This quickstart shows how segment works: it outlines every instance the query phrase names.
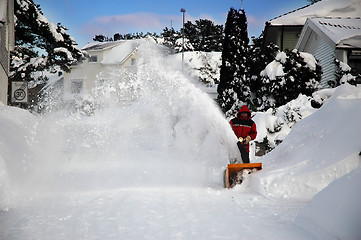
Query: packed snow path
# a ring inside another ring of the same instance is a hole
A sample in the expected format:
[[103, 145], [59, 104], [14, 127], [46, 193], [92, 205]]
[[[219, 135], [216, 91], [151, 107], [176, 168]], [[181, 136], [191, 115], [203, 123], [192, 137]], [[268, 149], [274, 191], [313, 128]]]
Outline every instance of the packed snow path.
[[31, 202], [27, 205], [2, 214], [0, 224], [2, 230], [0, 235], [0, 239], [65, 239], [69, 240], [92, 239], [265, 239], [312, 239], [304, 235], [300, 235], [300, 231], [293, 227], [290, 223], [303, 204], [278, 200], [266, 199], [258, 195], [233, 191], [199, 188], [128, 188], [109, 191], [102, 191], [87, 193], [76, 193], [66, 196], [55, 196]]
[[[0, 117], [0, 166], [2, 170], [0, 174], [0, 239], [12, 240], [25, 239], [67, 239], [223, 239], [314, 239], [318, 232], [323, 234], [325, 229], [309, 228], [310, 234], [293, 223], [301, 211], [303, 219], [312, 224], [313, 216], [302, 211], [305, 206], [312, 210], [318, 203], [308, 206], [310, 199], [334, 180], [359, 167], [357, 138], [361, 135], [359, 126], [361, 90], [344, 88], [318, 115], [312, 115], [297, 127], [286, 141], [264, 159], [264, 170], [251, 175], [242, 185], [230, 190], [223, 188], [222, 175], [229, 158], [236, 157], [235, 138], [227, 122], [211, 100], [194, 86], [181, 74], [168, 68], [159, 51], [147, 43], [139, 49], [143, 54], [137, 78], [129, 83], [122, 83], [118, 69], [110, 69], [100, 75], [110, 80], [109, 84], [92, 93], [102, 101], [91, 117], [67, 109], [53, 110], [42, 116], [35, 116], [23, 110], [1, 106]], [[326, 154], [308, 146], [318, 145], [321, 150], [339, 147], [339, 139], [346, 135], [350, 141], [340, 154], [327, 155], [327, 162], [322, 157]], [[340, 115], [349, 117], [348, 126], [353, 131], [335, 131], [335, 125], [340, 121]], [[329, 205], [349, 202], [343, 199], [336, 203], [332, 202], [334, 198], [326, 194]], [[325, 130], [323, 120], [333, 118]], [[338, 108], [338, 115], [333, 115], [334, 105]], [[57, 106], [56, 98], [48, 102]], [[333, 238], [340, 236], [337, 231]], [[308, 128], [316, 129], [309, 133]], [[361, 222], [354, 218], [352, 222]], [[88, 110], [88, 105], [81, 110]]]

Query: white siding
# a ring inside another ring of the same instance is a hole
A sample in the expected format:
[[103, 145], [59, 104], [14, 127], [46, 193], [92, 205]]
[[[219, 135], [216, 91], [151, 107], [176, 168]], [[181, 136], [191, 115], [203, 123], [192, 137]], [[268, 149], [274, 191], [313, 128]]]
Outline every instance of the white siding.
[[298, 40], [300, 32], [300, 30], [289, 30], [284, 32], [284, 36], [283, 49], [285, 50], [287, 49], [291, 51], [294, 49]]
[[317, 35], [314, 31], [310, 30], [311, 32], [309, 36], [309, 41], [308, 39], [307, 44], [304, 49], [301, 50], [301, 51], [310, 53], [314, 54], [316, 50], [318, 45], [319, 45], [319, 39]]
[[316, 59], [321, 67], [323, 72], [321, 77], [321, 81], [320, 83], [322, 88], [326, 88], [330, 86], [328, 86], [328, 81], [333, 81], [335, 78], [335, 67], [334, 63], [335, 55], [335, 50], [328, 44], [319, 36], [318, 36], [316, 32], [312, 31], [309, 35], [309, 38], [307, 39], [307, 43], [303, 50], [301, 51], [307, 52], [313, 54]]
[[334, 81], [335, 79], [335, 74], [336, 68], [334, 63], [335, 59], [335, 49], [326, 43], [322, 38], [318, 37], [318, 43], [315, 49], [314, 56], [319, 62], [319, 64], [322, 68], [323, 74], [322, 72], [321, 83], [321, 88], [325, 88], [329, 87], [328, 82], [329, 81]]

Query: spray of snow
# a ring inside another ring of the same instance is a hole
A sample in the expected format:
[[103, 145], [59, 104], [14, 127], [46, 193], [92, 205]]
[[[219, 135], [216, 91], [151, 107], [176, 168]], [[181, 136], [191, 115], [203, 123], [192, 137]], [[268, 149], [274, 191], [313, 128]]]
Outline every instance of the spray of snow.
[[[92, 94], [82, 98], [77, 109], [82, 111], [57, 110], [66, 103], [57, 104], [56, 109], [53, 104], [46, 115], [35, 116], [20, 110], [16, 112], [15, 118], [33, 123], [11, 122], [4, 126], [4, 131], [10, 135], [21, 125], [30, 126], [30, 130], [25, 135], [30, 137], [17, 144], [10, 141], [1, 141], [3, 152], [13, 152], [18, 155], [1, 155], [1, 163], [5, 170], [11, 167], [11, 171], [4, 172], [0, 180], [3, 186], [10, 183], [12, 188], [1, 188], [6, 201], [10, 196], [33, 197], [40, 193], [52, 193], [74, 191], [89, 191], [97, 189], [156, 186], [222, 186], [222, 171], [230, 157], [237, 157], [236, 139], [227, 121], [213, 101], [208, 95], [197, 88], [184, 77], [181, 72], [168, 69], [161, 49], [151, 42], [146, 41], [138, 47], [141, 54], [137, 75], [131, 75], [131, 81], [125, 83], [121, 72], [115, 67], [110, 67], [98, 76], [103, 78], [106, 74], [108, 84], [94, 90]], [[81, 113], [90, 111], [94, 105], [93, 114], [83, 115]], [[15, 151], [19, 145], [23, 146], [20, 151]], [[52, 99], [45, 102], [47, 104], [56, 100]], [[5, 179], [17, 179], [16, 182]], [[1, 203], [7, 205], [9, 201]]]

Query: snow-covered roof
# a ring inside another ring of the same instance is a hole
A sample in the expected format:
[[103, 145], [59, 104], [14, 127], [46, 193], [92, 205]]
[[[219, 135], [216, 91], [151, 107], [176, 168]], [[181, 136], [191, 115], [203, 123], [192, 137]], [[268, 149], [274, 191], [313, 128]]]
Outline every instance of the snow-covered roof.
[[100, 62], [103, 64], [121, 64], [131, 56], [137, 49], [140, 44], [141, 40], [137, 39], [133, 39], [135, 40], [123, 40], [108, 42], [95, 42], [86, 44], [82, 49], [82, 50], [86, 51], [90, 51], [109, 50], [104, 52], [103, 60]]
[[135, 52], [137, 48], [140, 44], [140, 40], [127, 40], [120, 43], [122, 44], [117, 45], [110, 50], [110, 51], [105, 53], [103, 59], [101, 63], [104, 64], [121, 64], [131, 55]]
[[95, 42], [89, 43], [82, 47], [82, 50], [88, 51], [91, 50], [100, 50], [110, 48], [115, 46], [125, 41], [123, 40], [119, 41], [103, 42]]
[[[312, 19], [308, 19], [305, 25], [305, 28], [302, 34], [306, 34], [306, 29], [309, 27], [318, 34], [324, 37], [326, 41], [331, 41], [335, 47], [342, 48], [361, 48], [361, 19], [359, 18], [314, 18]], [[301, 37], [300, 40], [301, 41], [304, 37]], [[298, 43], [298, 45], [302, 43]]]
[[304, 25], [308, 18], [332, 17], [349, 18], [354, 18], [361, 17], [361, 0], [323, 0], [306, 6], [280, 16], [270, 20], [269, 22], [272, 26], [289, 25]]

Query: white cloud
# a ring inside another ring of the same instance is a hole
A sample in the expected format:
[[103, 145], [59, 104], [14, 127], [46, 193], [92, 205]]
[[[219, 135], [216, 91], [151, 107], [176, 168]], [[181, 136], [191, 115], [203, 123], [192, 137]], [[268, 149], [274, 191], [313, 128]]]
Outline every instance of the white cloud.
[[127, 33], [144, 32], [155, 32], [160, 33], [166, 27], [170, 27], [172, 20], [173, 24], [173, 27], [179, 27], [181, 23], [177, 24], [174, 24], [177, 20], [181, 21], [181, 16], [163, 15], [153, 13], [139, 12], [141, 13], [126, 14], [122, 15], [104, 16], [94, 18], [91, 22], [86, 23], [82, 28], [82, 33], [90, 35], [95, 36], [95, 34], [103, 34], [107, 36], [112, 36], [116, 33], [120, 33], [123, 34]]
[[[173, 28], [177, 30], [181, 28], [182, 24], [182, 17], [181, 13], [178, 15], [162, 15], [154, 13], [144, 12], [140, 12], [138, 13], [126, 14], [122, 15], [102, 16], [97, 17], [85, 24], [81, 28], [81, 33], [85, 35], [91, 39], [96, 35], [102, 34], [111, 37], [116, 33], [120, 33], [123, 34], [127, 33], [144, 32], [154, 32], [161, 33], [165, 27], [170, 28], [172, 23]], [[216, 20], [215, 18], [209, 15], [205, 14], [201, 14], [196, 17], [190, 15], [186, 13], [185, 17], [185, 21], [191, 21], [193, 22], [198, 19], [208, 19], [212, 21], [216, 24], [224, 25], [224, 23]]]
[[[80, 33], [84, 39], [91, 41], [94, 36], [97, 35], [102, 34], [111, 38], [116, 32], [122, 34], [140, 32], [154, 32], [161, 33], [165, 27], [171, 28], [171, 22], [174, 29], [179, 30], [182, 24], [182, 15], [162, 15], [154, 13], [144, 12], [137, 13], [120, 15], [104, 16], [97, 17], [80, 27]], [[248, 32], [250, 36], [255, 35], [257, 38], [264, 28], [265, 19], [253, 16], [254, 15], [247, 14], [248, 26]], [[201, 14], [197, 16], [193, 16], [187, 13], [185, 14], [185, 20], [194, 22], [195, 20], [202, 19], [208, 19], [212, 21], [216, 24], [223, 25], [224, 27], [227, 13], [226, 13], [219, 18], [206, 14]]]

